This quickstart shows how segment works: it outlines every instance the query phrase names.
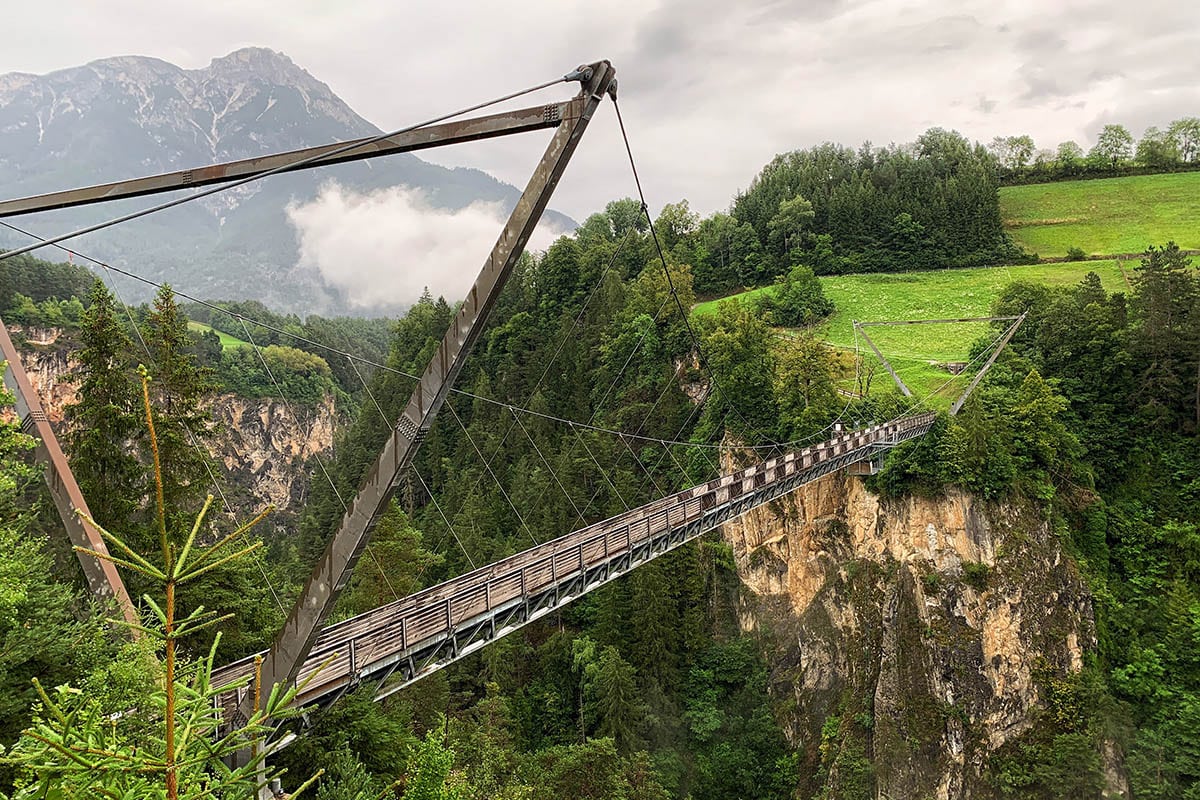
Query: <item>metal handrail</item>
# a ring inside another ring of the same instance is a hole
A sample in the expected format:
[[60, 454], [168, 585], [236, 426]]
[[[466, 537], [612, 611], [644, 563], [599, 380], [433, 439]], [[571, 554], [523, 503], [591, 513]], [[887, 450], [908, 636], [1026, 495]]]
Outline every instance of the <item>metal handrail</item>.
[[[394, 663], [404, 654], [432, 642], [450, 640], [460, 628], [559, 586], [566, 585], [631, 554], [667, 532], [702, 522], [704, 517], [748, 499], [733, 517], [778, 497], [773, 489], [790, 481], [798, 485], [830, 472], [822, 467], [837, 462], [837, 469], [872, 456], [880, 446], [889, 446], [925, 433], [936, 416], [931, 412], [845, 433], [815, 446], [757, 463], [580, 529], [323, 629], [299, 672], [301, 680], [320, 669], [320, 675], [305, 689], [300, 702], [313, 702]], [[254, 655], [221, 667], [214, 674], [215, 685], [222, 685], [253, 674]], [[232, 695], [221, 703], [231, 710]]]

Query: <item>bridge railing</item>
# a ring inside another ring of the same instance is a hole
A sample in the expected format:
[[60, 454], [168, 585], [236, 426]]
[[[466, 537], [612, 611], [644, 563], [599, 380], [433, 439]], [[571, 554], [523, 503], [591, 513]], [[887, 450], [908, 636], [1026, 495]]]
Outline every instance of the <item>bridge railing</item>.
[[[935, 416], [930, 412], [842, 434], [821, 444], [758, 463], [577, 530], [501, 560], [323, 629], [300, 673], [299, 681], [314, 677], [297, 701], [306, 704], [343, 689], [364, 678], [390, 674], [399, 668], [412, 681], [477, 647], [723, 522], [829, 472], [874, 455], [877, 450], [927, 432]], [[224, 666], [214, 674], [214, 684], [222, 685], [253, 674], [254, 656]], [[222, 705], [233, 714], [241, 697], [231, 692], [222, 698]]]

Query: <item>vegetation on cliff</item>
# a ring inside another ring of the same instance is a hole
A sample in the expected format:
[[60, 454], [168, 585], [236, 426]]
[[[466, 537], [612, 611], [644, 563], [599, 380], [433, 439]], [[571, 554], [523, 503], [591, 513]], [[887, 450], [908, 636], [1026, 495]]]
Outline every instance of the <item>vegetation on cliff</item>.
[[[1030, 316], [991, 378], [960, 416], [923, 440], [903, 447], [876, 480], [881, 490], [934, 492], [951, 482], [992, 497], [1015, 491], [1048, 501], [1054, 520], [1081, 566], [1095, 595], [1099, 645], [1091, 666], [1074, 684], [1057, 687], [1064, 707], [1053, 721], [1059, 736], [1086, 734], [1094, 750], [1105, 740], [1116, 741], [1126, 754], [1132, 789], [1138, 797], [1184, 797], [1200, 786], [1198, 709], [1200, 705], [1200, 667], [1194, 658], [1200, 595], [1196, 502], [1200, 471], [1200, 274], [1174, 245], [1151, 249], [1134, 272], [1131, 295], [1107, 292], [1094, 274], [1075, 287], [1057, 290], [1029, 283], [1012, 284], [994, 308], [1000, 314], [1028, 312]], [[1058, 797], [1060, 789], [1050, 764], [1064, 751], [1049, 740], [1034, 740], [1001, 765], [1013, 795]], [[1012, 784], [1015, 769], [1025, 777]]]

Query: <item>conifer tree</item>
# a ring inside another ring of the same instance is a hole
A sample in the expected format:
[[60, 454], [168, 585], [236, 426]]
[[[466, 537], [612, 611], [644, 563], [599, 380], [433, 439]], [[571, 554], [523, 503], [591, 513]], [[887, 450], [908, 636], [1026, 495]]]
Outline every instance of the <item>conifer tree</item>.
[[[273, 687], [264, 697], [261, 686], [253, 684], [254, 709], [243, 726], [225, 718], [217, 698], [246, 684], [245, 680], [224, 686], [212, 683], [217, 643], [202, 657], [189, 664], [179, 651], [180, 641], [220, 624], [221, 617], [201, 606], [186, 612], [177, 606], [176, 590], [230, 561], [245, 558], [262, 546], [261, 541], [246, 542], [246, 533], [265, 517], [266, 512], [207, 546], [196, 541], [213, 500], [210, 494], [195, 519], [172, 531], [164, 501], [165, 489], [147, 382], [143, 371], [142, 395], [155, 484], [155, 531], [160, 553], [154, 561], [139, 554], [124, 540], [85, 515], [83, 520], [100, 534], [112, 550], [108, 553], [75, 548], [138, 575], [161, 591], [160, 599], [143, 598], [152, 611], [145, 625], [130, 625], [153, 654], [142, 665], [154, 672], [158, 683], [149, 696], [137, 699], [138, 708], [110, 713], [96, 697], [65, 685], [48, 691], [36, 678], [33, 683], [41, 702], [31, 728], [25, 731], [7, 759], [24, 772], [13, 800], [44, 798], [156, 798], [190, 800], [213, 797], [251, 799], [277, 774], [266, 769], [264, 743], [274, 721], [296, 715], [293, 703], [298, 688]], [[247, 763], [232, 767], [226, 764], [238, 751], [250, 751]], [[317, 773], [293, 797], [319, 777]]]
[[633, 657], [639, 673], [663, 687], [669, 686], [676, 675], [679, 638], [679, 618], [678, 609], [672, 597], [668, 573], [662, 560], [656, 560], [642, 566], [629, 577], [631, 584], [631, 610], [630, 626], [633, 631]]
[[[1172, 241], [1163, 248], [1150, 247], [1134, 276], [1135, 293], [1131, 302], [1134, 319], [1133, 334], [1130, 348], [1136, 358], [1135, 371], [1137, 379], [1135, 395], [1144, 413], [1161, 422], [1177, 421], [1191, 410], [1200, 425], [1200, 281], [1189, 260]], [[1196, 401], [1194, 408], [1187, 402], [1194, 386]]]
[[145, 322], [143, 333], [152, 361], [150, 366], [151, 388], [161, 461], [167, 471], [165, 504], [168, 509], [188, 508], [204, 495], [210, 456], [202, 446], [215, 432], [211, 413], [202, 403], [217, 387], [210, 370], [198, 365], [186, 319], [175, 300], [169, 285], [164, 285], [157, 294]]
[[609, 646], [604, 649], [598, 659], [592, 682], [598, 734], [612, 738], [622, 753], [633, 749], [635, 742], [635, 727], [637, 719], [644, 711], [638, 699], [635, 668], [623, 659], [615, 647]]
[[142, 494], [141, 469], [131, 449], [131, 442], [139, 427], [134, 409], [136, 386], [129, 361], [130, 339], [117, 314], [113, 296], [102, 281], [96, 280], [89, 295], [89, 306], [83, 317], [80, 339], [82, 346], [77, 354], [82, 378], [76, 403], [66, 407], [64, 414], [68, 425], [66, 440], [75, 474], [93, 515], [103, 525], [125, 525], [138, 505], [137, 500]]

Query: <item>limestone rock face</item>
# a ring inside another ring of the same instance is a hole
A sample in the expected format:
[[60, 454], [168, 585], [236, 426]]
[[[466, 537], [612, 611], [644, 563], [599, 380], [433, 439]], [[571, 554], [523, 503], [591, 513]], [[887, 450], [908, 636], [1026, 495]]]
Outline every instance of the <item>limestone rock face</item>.
[[273, 398], [246, 398], [225, 393], [214, 400], [213, 409], [221, 430], [215, 452], [232, 479], [240, 485], [250, 487], [256, 498], [281, 510], [292, 510], [302, 503], [307, 493], [309, 469], [304, 464], [316, 455], [327, 459], [326, 452], [332, 448], [336, 412], [332, 396], [326, 396], [316, 408], [287, 403]]
[[[231, 394], [220, 394], [212, 402], [212, 409], [219, 433], [210, 444], [211, 453], [224, 467], [221, 489], [239, 512], [256, 511], [271, 503], [281, 512], [296, 512], [307, 495], [311, 469], [309, 460], [318, 455], [324, 457], [332, 449], [337, 413], [332, 397], [326, 397], [314, 407], [272, 398], [247, 398]], [[64, 407], [78, 400], [78, 382], [74, 376], [77, 365], [71, 356], [71, 346], [64, 341], [57, 330], [22, 330], [27, 343], [22, 352], [23, 363], [48, 417], [53, 423], [62, 423]]]
[[1065, 557], [1048, 525], [1033, 508], [983, 502], [959, 491], [938, 499], [881, 499], [865, 489], [861, 479], [835, 473], [724, 526], [723, 535], [734, 549], [745, 591], [741, 617], [742, 628], [760, 632], [771, 650], [772, 688], [787, 709], [786, 731], [803, 755], [801, 797], [813, 796], [825, 782], [845, 787], [859, 778], [850, 768], [873, 769], [877, 797], [895, 799], [990, 797], [981, 775], [989, 754], [1031, 727], [1041, 702], [1036, 674], [1063, 675], [1079, 669], [1095, 638], [1091, 599], [1072, 561]]
[[66, 348], [54, 346], [59, 338], [56, 333], [43, 331], [44, 341], [40, 342], [30, 338], [30, 344], [39, 344], [36, 348], [23, 353], [23, 364], [31, 382], [37, 392], [47, 418], [53, 423], [62, 423], [64, 406], [75, 403], [78, 399], [78, 383], [70, 377], [75, 366]]

